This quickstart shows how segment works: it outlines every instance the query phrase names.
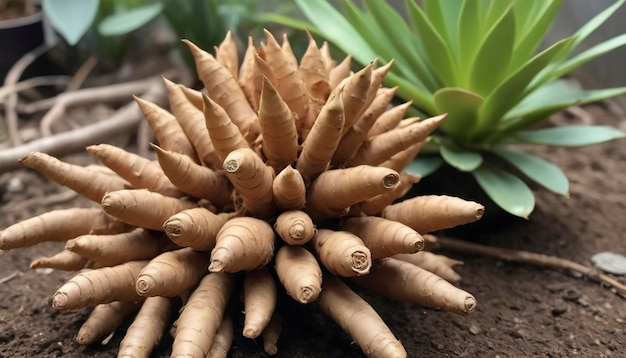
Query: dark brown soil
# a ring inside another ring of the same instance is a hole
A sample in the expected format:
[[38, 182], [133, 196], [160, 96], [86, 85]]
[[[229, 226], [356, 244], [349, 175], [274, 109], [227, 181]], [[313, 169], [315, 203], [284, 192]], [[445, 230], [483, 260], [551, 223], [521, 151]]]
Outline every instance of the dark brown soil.
[[[478, 301], [477, 311], [468, 316], [461, 316], [390, 301], [365, 291], [359, 291], [378, 311], [407, 349], [410, 357], [515, 357], [530, 356], [553, 357], [620, 357], [626, 344], [626, 303], [608, 287], [568, 273], [451, 252], [450, 256], [464, 261], [465, 265], [457, 269], [463, 278], [460, 286], [475, 295]], [[519, 249], [563, 257], [584, 264], [590, 264], [590, 257], [597, 252], [608, 251], [626, 254], [626, 170], [626, 149], [623, 139], [609, 143], [583, 148], [538, 149], [537, 153], [556, 162], [565, 170], [572, 183], [570, 199], [566, 199], [541, 190], [537, 191], [538, 205], [530, 220], [510, 220], [480, 231], [453, 232], [469, 240], [496, 246]], [[50, 243], [26, 249], [0, 252], [0, 357], [84, 357], [114, 357], [122, 335], [119, 331], [108, 344], [83, 347], [74, 342], [74, 336], [89, 311], [59, 312], [50, 308], [50, 296], [71, 274], [60, 272], [32, 271], [28, 269], [29, 262], [39, 256], [49, 256], [59, 249], [59, 244]], [[279, 344], [279, 357], [363, 357], [361, 351], [337, 325], [311, 307], [303, 307], [285, 297], [281, 304], [285, 313], [283, 331]], [[30, 171], [19, 170], [0, 177], [0, 228], [54, 208], [92, 205], [80, 198], [48, 205], [45, 198], [62, 190]], [[261, 342], [236, 337], [230, 357], [263, 357]], [[587, 106], [595, 122], [624, 127], [626, 119], [613, 114], [600, 106]], [[171, 340], [168, 335], [152, 356], [166, 357]], [[241, 331], [242, 307], [232, 307], [236, 321], [236, 333]], [[74, 156], [66, 160], [83, 163], [87, 156]], [[23, 184], [22, 188], [12, 187], [18, 180]], [[562, 114], [560, 121], [572, 121]]]

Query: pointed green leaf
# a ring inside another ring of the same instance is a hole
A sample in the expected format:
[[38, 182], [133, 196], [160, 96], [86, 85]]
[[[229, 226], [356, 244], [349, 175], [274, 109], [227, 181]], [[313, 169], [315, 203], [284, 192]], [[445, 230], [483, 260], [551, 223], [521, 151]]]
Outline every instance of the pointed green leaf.
[[551, 191], [568, 197], [569, 187], [569, 183], [567, 178], [561, 169], [554, 164], [536, 156], [519, 151], [503, 148], [495, 148], [493, 152], [508, 162], [529, 178]]
[[[526, 31], [530, 30], [533, 24], [543, 11], [545, 7], [550, 5], [554, 1], [550, 0], [527, 0], [525, 1], [516, 1], [513, 3], [514, 9], [514, 13], [516, 17], [516, 34], [520, 35], [524, 35]], [[516, 42], [521, 39], [520, 37], [516, 37]]]
[[607, 40], [588, 49], [579, 54], [567, 61], [556, 69], [552, 74], [553, 78], [558, 78], [566, 74], [579, 67], [585, 63], [617, 48], [626, 45], [626, 34], [622, 34], [611, 39]]
[[516, 176], [508, 172], [485, 163], [471, 173], [481, 187], [496, 204], [506, 211], [516, 216], [527, 218], [533, 210], [535, 205], [535, 199], [533, 194], [529, 187], [520, 179]]
[[421, 79], [428, 88], [433, 92], [437, 87], [436, 81], [432, 76], [432, 74], [425, 63], [423, 58], [419, 55], [418, 50], [408, 38], [412, 38], [411, 31], [403, 18], [389, 5], [386, 2], [377, 0], [365, 0], [366, 8], [380, 30], [385, 42], [391, 47], [395, 56], [398, 65], [402, 67], [402, 73], [409, 76], [413, 81]]
[[323, 36], [323, 32], [309, 22], [293, 17], [275, 13], [271, 13], [263, 13], [256, 15], [257, 20], [261, 23], [275, 23], [287, 26], [288, 27], [304, 31], [308, 29], [312, 34], [317, 34]]
[[564, 80], [555, 80], [540, 87], [527, 96], [507, 113], [504, 118], [505, 122], [511, 119], [526, 117], [536, 112], [543, 112], [543, 108], [549, 109], [554, 107], [559, 108], [564, 103], [569, 103], [572, 105], [578, 102], [582, 94], [580, 86], [573, 82]]
[[466, 138], [476, 125], [478, 120], [478, 113], [480, 106], [484, 103], [484, 98], [477, 94], [462, 88], [454, 88], [448, 87], [440, 90], [435, 93], [433, 97], [436, 105], [438, 113], [448, 113], [448, 115], [439, 128], [453, 137], [460, 138]]
[[440, 168], [444, 161], [438, 157], [427, 156], [415, 158], [404, 170], [408, 173], [418, 175], [424, 177], [431, 174]]
[[488, 95], [500, 82], [502, 78], [506, 76], [506, 70], [508, 66], [513, 48], [515, 36], [515, 18], [511, 6], [503, 15], [488, 31], [484, 38], [474, 59], [470, 72], [470, 77], [469, 88], [474, 91], [484, 96]]
[[[424, 10], [428, 18], [432, 23], [436, 30], [449, 45], [449, 48], [454, 49], [458, 47], [457, 29], [459, 16], [461, 9], [461, 1], [424, 0]], [[414, 6], [415, 0], [405, 0], [405, 4], [407, 9], [411, 6]]]
[[482, 164], [483, 160], [482, 156], [477, 152], [456, 147], [441, 145], [440, 149], [440, 153], [443, 159], [449, 164], [459, 170], [467, 172], [471, 172], [477, 168]]
[[510, 5], [516, 1], [512, 0], [503, 0], [501, 1], [490, 1], [488, 8], [485, 20], [485, 24], [483, 26], [487, 29], [491, 28], [502, 16], [507, 10]]
[[98, 26], [99, 33], [105, 36], [113, 36], [126, 34], [135, 30], [143, 26], [158, 16], [159, 16], [164, 6], [160, 3], [154, 3], [129, 10], [112, 15], [104, 19]]
[[576, 40], [570, 45], [568, 53], [577, 48], [584, 40], [614, 14], [626, 1], [626, 0], [619, 0], [599, 13], [590, 20], [585, 23], [579, 30], [575, 32], [573, 36]]
[[427, 89], [421, 83], [411, 82], [391, 71], [386, 74], [384, 82], [390, 87], [399, 86], [398, 90], [395, 94], [399, 97], [402, 98], [406, 101], [412, 100], [414, 106], [418, 107], [421, 110], [431, 115], [437, 114], [437, 112], [433, 99], [432, 93]]
[[626, 93], [626, 87], [613, 88], [594, 90], [584, 90], [579, 87], [570, 84], [563, 80], [556, 80], [541, 87], [532, 93], [505, 115], [505, 120], [499, 124], [498, 130], [502, 135], [514, 132], [523, 129], [544, 119], [550, 115], [573, 105], [596, 102], [608, 98], [624, 94]]
[[[399, 74], [406, 78], [409, 82], [424, 86], [433, 86], [434, 84], [428, 80], [433, 78], [432, 74], [422, 66], [421, 68], [418, 63], [413, 67], [404, 57], [399, 57], [397, 52], [390, 40], [388, 34], [383, 31], [379, 24], [370, 12], [363, 11], [350, 0], [342, 0], [341, 4], [343, 12], [346, 18], [355, 29], [364, 39], [368, 39], [368, 43], [381, 60], [385, 63], [392, 59], [396, 59], [391, 71]], [[333, 41], [332, 37], [328, 40]]]
[[41, 4], [46, 17], [50, 20], [51, 25], [56, 29], [71, 46], [76, 45], [88, 30], [92, 24], [97, 14], [99, 4], [99, 0], [43, 0]]
[[[538, 0], [534, 1], [516, 1], [516, 19], [525, 19], [528, 24], [524, 26], [522, 32], [517, 33], [516, 45], [511, 59], [510, 70], [520, 66], [531, 57], [534, 52], [544, 39], [557, 14], [562, 5], [563, 0], [552, 0], [552, 1]], [[533, 9], [539, 13], [534, 15], [530, 14], [525, 15], [518, 12], [518, 6], [533, 4], [535, 8], [542, 8], [538, 11]]]
[[543, 69], [564, 47], [568, 45], [571, 39], [566, 39], [558, 42], [542, 52], [535, 56], [515, 72], [505, 79], [502, 82], [493, 92], [486, 97], [484, 105], [481, 108], [479, 113], [481, 120], [478, 127], [479, 135], [484, 135], [495, 129], [497, 124], [508, 111], [518, 103], [524, 90], [537, 73]]
[[[359, 8], [351, 0], [340, 1], [342, 12], [346, 19], [360, 35], [363, 39], [367, 39], [368, 44], [377, 55], [376, 57], [380, 57], [386, 61], [388, 61], [395, 57], [393, 49], [384, 33], [378, 28], [378, 26], [371, 16]], [[369, 61], [373, 60], [375, 58], [371, 58]]]
[[296, 4], [306, 17], [310, 21], [321, 31], [325, 38], [329, 39], [343, 51], [352, 54], [355, 60], [361, 63], [368, 63], [378, 56], [366, 41], [354, 28], [331, 4], [326, 1], [316, 1], [296, 0]]
[[543, 85], [548, 82], [557, 78], [555, 70], [560, 64], [562, 62], [572, 54], [583, 41], [609, 18], [616, 11], [623, 5], [626, 0], [619, 0], [599, 13], [590, 20], [586, 22], [583, 26], [570, 37], [573, 41], [556, 56], [553, 59], [546, 69], [540, 73], [527, 90], [532, 91], [538, 87]]
[[431, 69], [436, 75], [444, 87], [451, 86], [458, 82], [458, 75], [455, 62], [449, 47], [444, 38], [440, 35], [426, 16], [422, 9], [414, 2], [409, 2], [410, 6], [408, 6], [409, 15], [414, 25], [423, 44]]
[[483, 31], [482, 27], [483, 23], [481, 10], [481, 2], [470, 0], [464, 0], [459, 19], [459, 24], [457, 30], [458, 44], [458, 48], [456, 57], [461, 79], [460, 85], [467, 87], [469, 79], [471, 65], [482, 41]]
[[558, 145], [565, 146], [582, 146], [604, 142], [624, 137], [625, 133], [613, 127], [607, 126], [563, 126], [530, 131], [521, 131], [515, 134], [515, 138], [522, 142], [536, 144]]

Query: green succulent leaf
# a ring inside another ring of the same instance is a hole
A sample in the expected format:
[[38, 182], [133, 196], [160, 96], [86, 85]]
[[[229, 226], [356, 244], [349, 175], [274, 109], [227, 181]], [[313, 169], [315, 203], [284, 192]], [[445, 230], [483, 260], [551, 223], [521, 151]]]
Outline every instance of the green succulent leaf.
[[436, 109], [431, 92], [418, 82], [411, 82], [393, 72], [389, 71], [385, 77], [387, 82], [395, 86], [399, 86], [398, 91], [395, 93], [402, 98], [410, 98], [416, 107], [427, 113], [436, 113]]
[[[416, 47], [412, 46], [413, 42], [404, 37], [397, 36], [397, 34], [410, 34], [411, 32], [408, 26], [404, 20], [390, 5], [383, 1], [375, 0], [365, 0], [365, 3], [372, 17], [384, 35], [384, 37], [392, 48], [396, 56], [390, 56], [395, 58], [402, 66], [401, 70], [405, 75], [414, 76], [418, 79], [424, 76], [430, 73], [425, 71], [426, 67]], [[417, 70], [422, 74], [415, 76]]]
[[[439, 34], [445, 39], [451, 49], [454, 50], [458, 47], [457, 40], [457, 34], [458, 20], [462, 5], [461, 1], [424, 0], [423, 2], [426, 15]], [[415, 0], [405, 0], [406, 8], [414, 6]]]
[[541, 144], [567, 146], [582, 146], [604, 142], [625, 137], [625, 133], [613, 127], [607, 126], [563, 126], [530, 131], [521, 131], [516, 133], [514, 138], [522, 142], [536, 144]]
[[[515, 17], [511, 5], [502, 16], [488, 31], [485, 36], [472, 63], [470, 71], [469, 86], [470, 89], [484, 96], [488, 95], [494, 88], [499, 85], [502, 78], [505, 77], [513, 49], [515, 34]], [[468, 59], [462, 59], [465, 61], [472, 61]]]
[[435, 93], [433, 97], [438, 113], [447, 113], [447, 116], [440, 126], [443, 131], [456, 138], [464, 138], [471, 130], [478, 119], [478, 112], [484, 101], [483, 97], [473, 92], [458, 87], [452, 88], [449, 87], [441, 89]]
[[368, 63], [378, 56], [378, 55], [367, 42], [342, 14], [337, 11], [331, 4], [326, 1], [316, 1], [296, 0], [296, 4], [309, 20], [315, 25], [325, 38], [332, 38], [334, 43], [342, 50], [347, 53], [351, 53], [355, 59], [361, 63]]
[[529, 187], [518, 177], [504, 170], [489, 164], [485, 163], [471, 173], [480, 186], [495, 203], [507, 212], [516, 216], [527, 218], [533, 210], [535, 205], [535, 199], [533, 194]]
[[626, 44], [626, 34], [622, 34], [605, 41], [584, 51], [567, 61], [552, 72], [553, 77], [560, 77], [579, 67], [585, 63]]
[[467, 83], [470, 72], [472, 61], [475, 57], [481, 43], [483, 34], [483, 21], [482, 17], [483, 13], [481, 7], [482, 1], [468, 1], [466, 0], [462, 2], [462, 9], [459, 17], [457, 31], [458, 45], [458, 49], [456, 53], [457, 65], [463, 83]]
[[514, 132], [520, 130], [545, 119], [551, 114], [559, 111], [571, 106], [598, 101], [626, 93], [626, 87], [611, 88], [596, 90], [583, 90], [578, 86], [563, 80], [556, 80], [539, 88], [533, 92], [509, 112], [499, 126], [497, 131], [501, 138]]
[[614, 3], [588, 21], [571, 36], [573, 41], [557, 56], [554, 59], [535, 80], [529, 89], [531, 91], [540, 86], [548, 82], [557, 78], [561, 75], [559, 71], [556, 70], [564, 60], [574, 52], [581, 43], [610, 17], [626, 2], [626, 0], [619, 0]]
[[43, 0], [41, 4], [44, 12], [51, 24], [68, 43], [71, 46], [76, 45], [85, 34], [91, 26], [97, 14], [99, 4], [99, 0]]
[[453, 55], [449, 46], [446, 42], [444, 37], [440, 34], [430, 21], [422, 9], [414, 2], [407, 2], [409, 15], [420, 39], [423, 45], [426, 56], [430, 65], [431, 69], [435, 74], [444, 87], [452, 86], [458, 82], [458, 75]]
[[505, 160], [512, 165], [529, 178], [551, 191], [565, 196], [569, 196], [569, 183], [567, 178], [561, 169], [554, 164], [536, 156], [515, 150], [503, 148], [496, 148], [492, 151], [497, 155]]
[[481, 118], [478, 124], [478, 135], [483, 135], [494, 129], [503, 116], [519, 101], [526, 87], [539, 72], [565, 47], [573, 40], [565, 39], [558, 42], [534, 57], [512, 74], [502, 81], [496, 89], [486, 97], [484, 105], [482, 106], [479, 114]]
[[530, 0], [526, 1], [515, 1], [516, 27], [516, 45], [511, 59], [510, 68], [517, 68], [523, 64], [536, 50], [544, 39], [558, 12], [564, 0]]
[[483, 162], [483, 158], [481, 154], [477, 152], [456, 147], [444, 145], [441, 145], [440, 149], [440, 153], [443, 159], [449, 164], [457, 169], [461, 171], [470, 172], [474, 170], [480, 166]]
[[154, 3], [111, 15], [103, 20], [98, 26], [99, 33], [105, 36], [114, 36], [127, 34], [145, 25], [160, 15], [163, 9], [163, 4], [159, 3]]
[[372, 17], [371, 14], [365, 12], [360, 9], [350, 0], [341, 1], [343, 13], [354, 28], [364, 39], [368, 39], [367, 43], [378, 56], [387, 61], [395, 57], [393, 49], [386, 37]]
[[487, 29], [491, 28], [502, 16], [506, 12], [510, 5], [515, 0], [507, 0], [503, 1], [489, 1], [489, 6], [487, 7], [487, 11], [485, 19], [485, 22], [483, 26]]
[[443, 165], [443, 161], [440, 157], [428, 156], [422, 156], [414, 159], [404, 170], [408, 173], [418, 175], [424, 177], [433, 173]]
[[607, 8], [599, 13], [590, 20], [585, 23], [579, 30], [575, 32], [573, 36], [576, 40], [571, 44], [568, 52], [570, 52], [577, 48], [581, 43], [587, 39], [587, 37], [603, 24], [626, 2], [626, 0], [618, 0]]
[[309, 30], [313, 34], [324, 36], [323, 32], [309, 22], [296, 18], [277, 13], [264, 12], [259, 14], [255, 15], [256, 20], [260, 23], [275, 23], [287, 26], [288, 27], [304, 31], [305, 30]]

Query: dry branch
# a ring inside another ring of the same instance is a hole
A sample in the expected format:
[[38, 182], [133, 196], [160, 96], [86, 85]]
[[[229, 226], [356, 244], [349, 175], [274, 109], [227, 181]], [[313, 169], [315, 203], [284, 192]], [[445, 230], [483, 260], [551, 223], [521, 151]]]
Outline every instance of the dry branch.
[[441, 249], [457, 251], [466, 254], [483, 256], [511, 262], [515, 262], [550, 268], [556, 270], [569, 270], [580, 274], [594, 281], [614, 287], [621, 296], [626, 297], [626, 285], [607, 275], [600, 272], [596, 269], [563, 258], [524, 251], [486, 246], [459, 240], [449, 238], [437, 237], [436, 246]]
[[[41, 138], [28, 143], [0, 151], [0, 174], [20, 167], [18, 160], [31, 152], [36, 151], [44, 152], [57, 157], [84, 150], [86, 146], [96, 143], [102, 142], [115, 137], [120, 133], [134, 130], [144, 118], [134, 101], [122, 107], [110, 118], [78, 129]], [[155, 103], [165, 104], [167, 100], [166, 91], [160, 84], [162, 77], [154, 77], [146, 81], [147, 92], [141, 97]]]

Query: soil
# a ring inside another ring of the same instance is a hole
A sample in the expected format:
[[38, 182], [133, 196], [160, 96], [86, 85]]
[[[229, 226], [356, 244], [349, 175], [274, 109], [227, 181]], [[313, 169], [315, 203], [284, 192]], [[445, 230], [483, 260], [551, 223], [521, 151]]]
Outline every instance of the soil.
[[[457, 270], [462, 276], [461, 287], [475, 295], [478, 302], [477, 310], [469, 316], [461, 316], [388, 300], [364, 290], [358, 290], [373, 306], [405, 346], [410, 357], [515, 357], [528, 356], [551, 357], [620, 357], [626, 344], [626, 305], [623, 298], [609, 288], [579, 276], [538, 267], [504, 262], [485, 257], [475, 257], [459, 252], [448, 252], [449, 256], [466, 262]], [[571, 195], [568, 199], [537, 189], [537, 209], [528, 221], [499, 216], [491, 217], [489, 224], [443, 234], [489, 245], [517, 249], [558, 256], [588, 265], [593, 254], [604, 251], [626, 254], [626, 241], [623, 236], [626, 231], [626, 148], [622, 139], [617, 141], [581, 148], [536, 148], [536, 153], [559, 164], [571, 180]], [[50, 307], [52, 293], [73, 274], [46, 270], [28, 270], [29, 263], [38, 256], [48, 256], [61, 248], [59, 243], [48, 243], [25, 249], [0, 252], [0, 357], [84, 357], [114, 357], [123, 331], [119, 330], [108, 343], [82, 347], [73, 339], [89, 310], [58, 312]], [[279, 344], [279, 357], [363, 357], [361, 351], [337, 325], [310, 306], [302, 306], [283, 296], [284, 325]], [[29, 170], [17, 170], [0, 177], [0, 228], [52, 209], [93, 205], [80, 197], [64, 198], [64, 190]], [[602, 105], [591, 105], [584, 108], [594, 123], [626, 128], [626, 118]], [[264, 357], [261, 341], [246, 340], [237, 334], [229, 357]], [[167, 334], [152, 357], [167, 357], [172, 340]], [[242, 315], [240, 307], [232, 307], [236, 332], [240, 332]], [[81, 154], [63, 158], [67, 161], [84, 164], [93, 159]], [[562, 114], [552, 119], [561, 122], [579, 122], [582, 118]], [[59, 200], [55, 203], [49, 199], [56, 194]]]

